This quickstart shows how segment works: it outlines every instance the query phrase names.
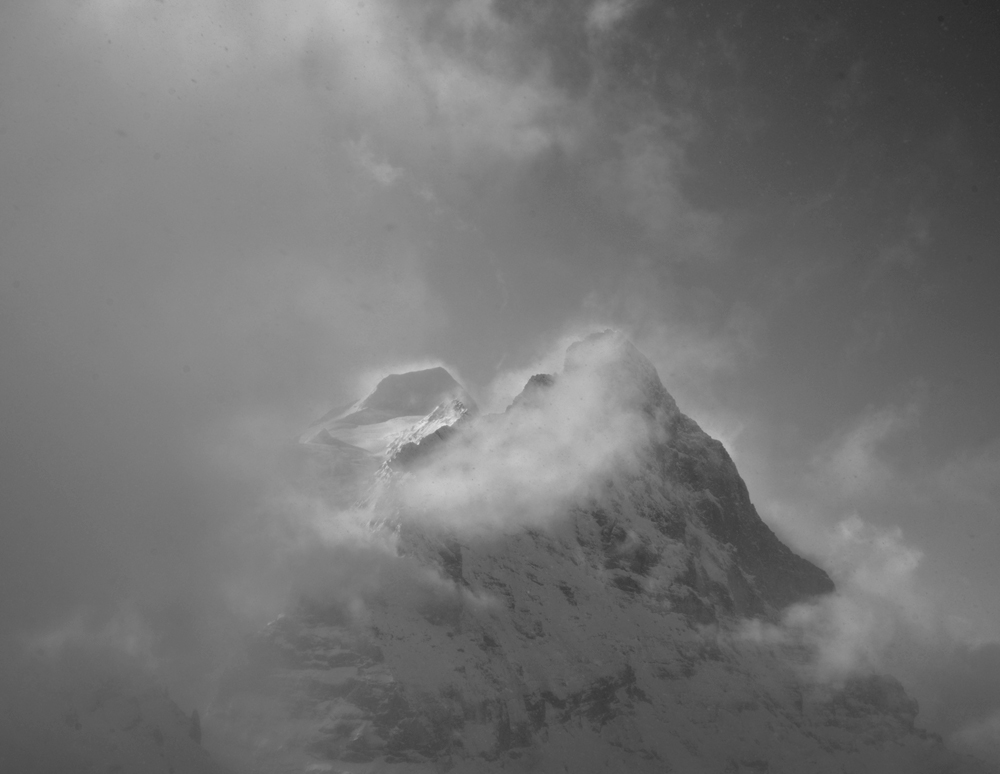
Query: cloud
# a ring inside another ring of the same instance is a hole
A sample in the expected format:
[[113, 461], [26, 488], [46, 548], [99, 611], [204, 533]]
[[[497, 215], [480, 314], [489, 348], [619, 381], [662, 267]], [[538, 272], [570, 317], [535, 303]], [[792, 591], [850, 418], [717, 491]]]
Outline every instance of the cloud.
[[713, 291], [702, 287], [690, 287], [678, 278], [677, 265], [640, 257], [630, 263], [623, 262], [622, 271], [610, 282], [601, 286], [585, 299], [584, 312], [588, 317], [623, 330], [640, 351], [654, 363], [665, 386], [683, 411], [697, 420], [700, 426], [731, 449], [737, 448], [736, 441], [746, 426], [747, 417], [738, 404], [738, 396], [732, 389], [739, 376], [751, 370], [758, 364], [763, 330], [759, 315], [747, 306], [729, 304]]
[[[487, 0], [349, 3], [96, 0], [82, 4], [51, 0], [2, 11], [0, 58], [4, 97], [4, 212], [2, 305], [3, 512], [0, 546], [0, 629], [111, 641], [143, 652], [192, 695], [239, 635], [282, 607], [289, 594], [332, 584], [352, 598], [379, 581], [388, 547], [366, 533], [366, 517], [299, 491], [286, 446], [322, 405], [349, 397], [358, 373], [444, 351], [450, 359], [496, 362], [495, 347], [536, 329], [572, 310], [592, 287], [586, 279], [567, 291], [561, 278], [586, 277], [595, 264], [591, 234], [643, 231], [644, 249], [676, 246], [676, 256], [719, 254], [714, 217], [687, 204], [681, 185], [691, 120], [638, 97], [585, 34], [579, 43], [595, 77], [568, 87], [557, 66], [558, 44], [540, 45], [528, 23], [501, 16]], [[575, 407], [546, 418], [529, 407], [458, 443], [480, 466], [449, 454], [402, 491], [409, 503], [453, 520], [480, 506], [488, 525], [540, 523], [621, 455], [638, 433], [627, 411], [614, 411], [602, 431], [586, 412], [600, 412], [601, 383], [567, 374], [551, 393]], [[680, 323], [670, 319], [677, 369], [726, 370], [733, 359], [729, 342]], [[480, 295], [481, 271], [502, 288], [508, 326], [495, 335]], [[637, 4], [607, 3], [591, 8], [591, 25], [623, 27]], [[507, 373], [485, 392], [512, 395], [527, 378]], [[541, 273], [559, 280], [559, 293], [535, 291]], [[593, 217], [582, 223], [574, 207], [584, 199]], [[540, 202], [530, 219], [519, 209], [525, 200]], [[610, 315], [628, 320], [623, 301]], [[604, 321], [597, 303], [585, 315]], [[544, 354], [546, 372], [562, 366]], [[468, 369], [486, 384], [482, 364]], [[643, 321], [652, 339], [653, 314]]]
[[627, 126], [611, 132], [616, 150], [593, 167], [590, 182], [609, 208], [640, 227], [651, 244], [667, 251], [668, 260], [719, 259], [726, 255], [725, 228], [720, 215], [692, 206], [683, 189], [686, 162], [684, 148], [697, 132], [691, 116], [679, 112], [672, 116], [659, 107], [645, 106], [631, 109], [632, 117]]
[[588, 9], [586, 22], [589, 29], [601, 33], [607, 33], [637, 9], [640, 4], [639, 0], [598, 0]]
[[[732, 452], [748, 481], [756, 503], [767, 520], [796, 548], [812, 556], [823, 557], [827, 555], [834, 525], [852, 515], [872, 510], [884, 510], [887, 502], [897, 502], [900, 506], [916, 497], [915, 492], [901, 481], [910, 472], [900, 463], [899, 449], [919, 431], [921, 413], [925, 400], [922, 388], [918, 384], [903, 403], [865, 411], [844, 427], [811, 444], [799, 439], [794, 459], [784, 459], [776, 449], [767, 448], [768, 429], [749, 421], [750, 433], [733, 446]], [[892, 525], [882, 525], [881, 529], [892, 529]], [[752, 456], [748, 444], [755, 445]]]
[[[71, 637], [138, 643], [182, 691], [198, 692], [200, 681], [237, 636], [280, 608], [299, 575], [308, 508], [277, 506], [273, 490], [288, 473], [284, 450], [320, 403], [337, 400], [351, 387], [354, 374], [383, 359], [421, 356], [450, 319], [428, 272], [435, 219], [407, 187], [409, 170], [390, 187], [371, 182], [372, 169], [388, 180], [406, 165], [375, 134], [358, 157], [367, 102], [349, 97], [350, 78], [333, 65], [338, 52], [325, 3], [253, 3], [240, 12], [223, 3], [51, 2], [2, 12], [5, 109], [18, 118], [3, 127], [4, 212], [19, 212], [3, 229], [2, 264], [4, 377], [1, 387], [3, 481], [0, 504], [13, 517], [0, 522], [0, 638], [62, 629]], [[127, 618], [147, 633], [136, 639], [121, 622]]]
[[154, 634], [141, 615], [134, 609], [123, 607], [108, 621], [88, 620], [80, 610], [70, 617], [44, 629], [21, 635], [20, 646], [27, 652], [46, 656], [50, 658], [57, 657], [68, 648], [81, 647], [93, 650], [101, 650], [122, 654], [143, 663], [146, 669], [154, 672], [158, 665], [151, 661], [154, 651]]
[[921, 552], [906, 544], [899, 529], [879, 531], [855, 515], [840, 522], [825, 538], [826, 551], [821, 561], [837, 582], [837, 592], [814, 603], [794, 605], [785, 614], [782, 627], [771, 632], [775, 638], [806, 642], [815, 654], [811, 667], [813, 678], [823, 681], [839, 680], [853, 673], [886, 670], [889, 651], [900, 629], [920, 629], [929, 616], [929, 608], [915, 588], [915, 573], [922, 557]]
[[1000, 497], [1000, 442], [995, 441], [984, 448], [974, 452], [962, 451], [949, 460], [937, 471], [934, 484], [957, 501], [984, 508], [993, 508]]
[[751, 621], [744, 624], [740, 636], [754, 641], [801, 648], [811, 655], [799, 668], [807, 680], [837, 684], [854, 675], [878, 673], [896, 676], [919, 704], [918, 723], [942, 735], [957, 748], [989, 760], [1000, 761], [996, 719], [1000, 705], [1000, 642], [981, 641], [956, 624], [934, 599], [918, 572], [924, 553], [906, 542], [898, 528], [883, 530], [866, 523], [855, 515], [839, 523], [828, 535], [826, 552], [821, 560], [837, 582], [837, 592], [812, 603], [794, 605], [786, 611], [780, 626]]
[[390, 187], [397, 183], [403, 176], [404, 172], [401, 168], [395, 167], [386, 160], [377, 158], [366, 138], [362, 138], [357, 141], [348, 143], [348, 149], [355, 158], [360, 167], [377, 182], [382, 186]]
[[[942, 579], [934, 567], [935, 553], [923, 549], [913, 540], [925, 514], [937, 524], [950, 507], [978, 508], [991, 501], [993, 448], [934, 461], [924, 458], [908, 459], [899, 453], [901, 439], [911, 439], [920, 429], [919, 419], [925, 398], [920, 394], [902, 404], [868, 411], [846, 429], [821, 442], [805, 463], [771, 471], [769, 481], [751, 487], [762, 513], [833, 575], [838, 592], [813, 603], [790, 607], [780, 626], [748, 625], [745, 635], [774, 642], [806, 645], [814, 656], [806, 668], [810, 679], [837, 682], [852, 674], [878, 672], [897, 676], [920, 705], [919, 722], [964, 750], [998, 761], [994, 719], [1000, 706], [1000, 682], [992, 679], [1000, 660], [1000, 647], [992, 620], [969, 618], [970, 600], [962, 593], [963, 608], [957, 610], [953, 602], [960, 590], [947, 587], [955, 572]], [[893, 514], [895, 522], [874, 518], [880, 511]], [[775, 489], [779, 479], [796, 483]]]
[[[224, 2], [152, 4], [141, 2], [106, 2], [90, 4], [80, 14], [89, 27], [114, 38], [132, 62], [148, 69], [147, 77], [170, 81], [188, 99], [209, 93], [226, 101], [245, 88], [287, 89], [286, 106], [310, 122], [323, 118], [339, 129], [363, 123], [370, 133], [360, 143], [392, 148], [404, 159], [403, 168], [448, 160], [467, 164], [528, 159], [556, 143], [572, 145], [581, 119], [577, 108], [548, 78], [544, 57], [527, 51], [516, 29], [500, 20], [486, 3], [475, 0], [413, 4], [386, 0], [360, 4], [258, 0], [236, 12]], [[289, 113], [267, 116], [253, 149], [270, 155], [280, 145]], [[118, 78], [129, 78], [122, 55], [111, 51], [107, 65]]]
[[858, 493], [871, 488], [885, 485], [892, 475], [885, 458], [881, 453], [881, 446], [893, 436], [912, 427], [919, 413], [918, 405], [914, 400], [902, 408], [891, 407], [867, 414], [829, 447], [821, 451], [812, 464], [814, 470], [819, 471], [845, 494]]
[[567, 366], [549, 386], [531, 385], [506, 413], [486, 416], [460, 430], [424, 462], [405, 472], [390, 493], [392, 502], [402, 509], [405, 518], [442, 524], [461, 533], [487, 533], [548, 524], [574, 501], [586, 496], [617, 465], [628, 464], [644, 441], [649, 440], [649, 428], [637, 409], [648, 397], [641, 392], [646, 387], [623, 365], [619, 333], [575, 346], [567, 356]]
[[896, 235], [895, 240], [881, 249], [865, 280], [864, 289], [869, 289], [876, 283], [897, 270], [913, 270], [920, 260], [921, 255], [931, 236], [931, 218], [925, 210], [918, 206], [914, 205], [899, 228], [900, 234]]
[[949, 740], [956, 748], [984, 758], [989, 760], [1000, 761], [1000, 711], [985, 719], [971, 723], [952, 735]]

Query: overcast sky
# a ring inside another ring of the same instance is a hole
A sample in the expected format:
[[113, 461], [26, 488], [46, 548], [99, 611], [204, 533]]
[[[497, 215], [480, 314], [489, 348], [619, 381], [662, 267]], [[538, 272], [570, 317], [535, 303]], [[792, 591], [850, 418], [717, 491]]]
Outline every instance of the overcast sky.
[[43, 626], [70, 615], [106, 616], [130, 600], [180, 638], [229, 581], [262, 549], [244, 543], [260, 494], [257, 449], [293, 436], [325, 408], [350, 398], [382, 368], [443, 361], [483, 403], [501, 405], [520, 375], [548, 365], [557, 342], [595, 327], [620, 327], [653, 361], [681, 408], [728, 445], [763, 517], [792, 545], [844, 573], [844, 542], [878, 548], [942, 621], [972, 642], [1000, 639], [1000, 427], [997, 293], [1000, 288], [1000, 55], [997, 5], [986, 1], [894, 3], [748, 2], [669, 3], [650, 0], [326, 0], [40, 0], [4, 3], [0, 16], [0, 604], [5, 628]]

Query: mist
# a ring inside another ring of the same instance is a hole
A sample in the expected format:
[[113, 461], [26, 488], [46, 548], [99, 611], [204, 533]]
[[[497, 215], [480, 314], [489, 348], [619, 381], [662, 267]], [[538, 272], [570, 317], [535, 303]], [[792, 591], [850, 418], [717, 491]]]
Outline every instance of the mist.
[[749, 641], [803, 649], [807, 656], [795, 666], [807, 684], [841, 687], [850, 678], [880, 673], [899, 679], [919, 705], [919, 724], [944, 737], [954, 747], [993, 761], [1000, 760], [994, 734], [1000, 705], [1000, 682], [994, 679], [1000, 653], [997, 642], [983, 638], [977, 628], [948, 611], [919, 572], [924, 553], [904, 540], [901, 529], [882, 530], [852, 514], [824, 535], [818, 561], [829, 571], [837, 586], [833, 594], [788, 608], [777, 626], [756, 620], [743, 622], [739, 636]]
[[459, 535], [495, 534], [547, 526], [566, 515], [566, 508], [595, 494], [614, 470], [636, 465], [640, 451], [653, 440], [655, 429], [639, 411], [649, 396], [642, 393], [658, 382], [656, 375], [630, 371], [622, 357], [621, 347], [630, 346], [619, 333], [575, 343], [567, 352], [565, 368], [530, 382], [504, 413], [482, 417], [462, 429], [425, 462], [404, 473], [393, 494], [408, 518], [447, 526]]
[[[342, 398], [358, 370], [380, 356], [424, 345], [423, 333], [438, 324], [417, 259], [408, 256], [362, 196], [347, 195], [361, 174], [348, 150], [333, 155], [328, 172], [317, 176], [307, 136], [318, 129], [300, 78], [288, 90], [281, 50], [256, 56], [239, 20], [200, 6], [43, 3], [8, 7], [3, 13], [3, 299], [1, 403], [3, 407], [3, 519], [0, 523], [0, 626], [6, 637], [51, 638], [57, 633], [119, 640], [125, 650], [141, 650], [187, 697], [240, 633], [274, 614], [288, 587], [286, 556], [295, 552], [297, 526], [270, 505], [282, 463], [278, 449], [297, 435], [319, 405]], [[229, 31], [213, 26], [216, 13]]]

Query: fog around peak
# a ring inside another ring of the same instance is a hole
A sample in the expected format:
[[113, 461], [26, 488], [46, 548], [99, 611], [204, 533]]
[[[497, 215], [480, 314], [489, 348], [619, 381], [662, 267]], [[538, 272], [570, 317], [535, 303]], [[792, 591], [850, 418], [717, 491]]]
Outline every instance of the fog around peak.
[[662, 422], [669, 407], [652, 402], [661, 395], [648, 393], [652, 386], [663, 390], [652, 366], [640, 356], [639, 365], [651, 369], [655, 385], [649, 385], [650, 372], [635, 371], [636, 363], [622, 357], [632, 354], [624, 347], [635, 349], [619, 334], [584, 341], [575, 349], [568, 350], [566, 369], [500, 414], [489, 415], [467, 425], [424, 463], [403, 475], [398, 494], [405, 509], [434, 522], [444, 523], [461, 534], [493, 530], [506, 531], [543, 526], [565, 515], [566, 507], [584, 501], [617, 467], [634, 463], [637, 454], [662, 431], [641, 409], [659, 413]]

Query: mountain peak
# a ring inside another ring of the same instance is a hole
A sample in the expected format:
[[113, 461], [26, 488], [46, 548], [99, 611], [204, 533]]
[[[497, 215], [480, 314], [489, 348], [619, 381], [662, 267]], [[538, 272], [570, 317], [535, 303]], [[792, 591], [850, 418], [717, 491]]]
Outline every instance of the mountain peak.
[[[723, 444], [707, 435], [695, 421], [681, 412], [660, 379], [654, 364], [619, 331], [607, 330], [592, 334], [567, 347], [564, 370], [558, 375], [533, 375], [510, 408], [526, 407], [543, 412], [566, 402], [578, 401], [582, 391], [597, 398], [598, 412], [590, 401], [584, 421], [589, 424], [613, 421], [626, 415], [646, 430], [634, 435], [638, 463], [644, 470], [644, 487], [662, 491], [662, 501], [654, 508], [647, 503], [636, 506], [665, 534], [682, 533], [689, 527], [701, 529], [724, 550], [730, 570], [724, 582], [699, 589], [699, 594], [720, 610], [746, 615], [767, 613], [771, 615], [791, 604], [834, 591], [834, 584], [824, 571], [788, 548], [759, 517], [744, 483]], [[618, 520], [619, 527], [625, 524], [624, 516]]]
[[608, 329], [590, 335], [570, 345], [566, 350], [563, 371], [557, 374], [537, 374], [531, 377], [507, 410], [536, 405], [551, 398], [550, 388], [558, 384], [564, 387], [571, 385], [566, 392], [577, 392], [575, 396], [563, 394], [563, 400], [576, 398], [582, 392], [596, 398], [603, 408], [613, 414], [620, 411], [639, 411], [651, 417], [658, 412], [668, 416], [677, 413], [676, 403], [663, 385], [654, 365], [619, 331]]
[[611, 328], [588, 336], [567, 348], [563, 373], [569, 376], [583, 372], [592, 374], [598, 378], [610, 398], [649, 411], [659, 407], [669, 413], [677, 412], [676, 404], [662, 383], [654, 364], [622, 333]]

